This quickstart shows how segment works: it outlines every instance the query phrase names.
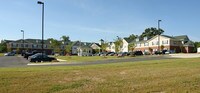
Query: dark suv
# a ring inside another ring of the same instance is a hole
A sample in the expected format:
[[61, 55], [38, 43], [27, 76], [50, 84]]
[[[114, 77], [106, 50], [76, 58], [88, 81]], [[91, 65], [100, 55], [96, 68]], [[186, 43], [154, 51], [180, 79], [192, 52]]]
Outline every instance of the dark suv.
[[24, 58], [28, 59], [28, 57], [33, 55], [40, 52], [35, 51], [32, 51], [31, 53], [27, 52], [24, 54]]
[[135, 52], [129, 52], [131, 53], [128, 55], [133, 56], [143, 55], [143, 52], [141, 51], [133, 51]]

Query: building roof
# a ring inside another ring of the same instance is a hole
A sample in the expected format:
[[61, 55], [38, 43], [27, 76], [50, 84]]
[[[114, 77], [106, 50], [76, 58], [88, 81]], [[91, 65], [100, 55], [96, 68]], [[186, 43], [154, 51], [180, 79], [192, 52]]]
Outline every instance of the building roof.
[[192, 41], [188, 41], [183, 45], [186, 46], [194, 46], [194, 43]]
[[174, 38], [174, 37], [166, 35], [160, 35], [168, 38]]
[[100, 47], [102, 46], [98, 43], [93, 43], [90, 45], [94, 44], [98, 46], [99, 47]]
[[[25, 39], [24, 42], [25, 43], [39, 44], [43, 43], [42, 42], [42, 40], [40, 39]], [[12, 40], [13, 41], [9, 40], [5, 40], [7, 43], [12, 42], [19, 43], [23, 43], [23, 39], [18, 39], [20, 40], [14, 40], [16, 41]], [[44, 40], [44, 44], [50, 44], [50, 40]], [[61, 43], [63, 42], [61, 41], [57, 41]], [[65, 42], [65, 44], [66, 44], [66, 43]]]
[[86, 42], [74, 41], [76, 42], [73, 42], [72, 46], [82, 46], [86, 45], [87, 46], [91, 46], [92, 43]]
[[175, 38], [182, 41], [189, 41], [189, 39], [187, 35], [182, 35], [178, 36], [174, 36], [174, 38]]
[[131, 39], [130, 39], [126, 37], [123, 39], [128, 43], [130, 43], [135, 40]]

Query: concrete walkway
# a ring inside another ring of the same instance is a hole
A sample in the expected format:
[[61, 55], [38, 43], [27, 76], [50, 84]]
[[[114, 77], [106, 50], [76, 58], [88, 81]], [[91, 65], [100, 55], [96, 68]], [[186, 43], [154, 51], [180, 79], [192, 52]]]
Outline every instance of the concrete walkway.
[[171, 57], [176, 58], [199, 58], [200, 56], [200, 54], [194, 53], [190, 53], [186, 54], [169, 54]]

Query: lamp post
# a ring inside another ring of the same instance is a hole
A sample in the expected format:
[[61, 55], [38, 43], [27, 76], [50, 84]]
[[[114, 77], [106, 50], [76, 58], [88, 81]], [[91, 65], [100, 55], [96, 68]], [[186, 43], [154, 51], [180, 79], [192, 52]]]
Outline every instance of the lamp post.
[[44, 48], [43, 50], [44, 38], [44, 2], [38, 1], [37, 4], [41, 4], [42, 6], [42, 58], [43, 60], [43, 56]]
[[21, 30], [21, 31], [23, 34], [22, 33], [23, 39], [23, 48], [21, 54], [23, 57], [24, 50], [24, 30]]
[[[158, 33], [158, 51], [160, 51], [160, 34]], [[161, 32], [160, 31], [160, 22], [163, 20], [158, 20], [158, 32]]]

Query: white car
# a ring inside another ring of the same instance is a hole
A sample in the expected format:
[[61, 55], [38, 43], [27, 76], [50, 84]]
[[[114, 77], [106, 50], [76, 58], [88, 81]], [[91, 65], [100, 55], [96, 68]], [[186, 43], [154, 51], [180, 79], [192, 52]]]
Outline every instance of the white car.
[[9, 53], [5, 53], [4, 56], [14, 56], [16, 54], [13, 52], [7, 52]]

